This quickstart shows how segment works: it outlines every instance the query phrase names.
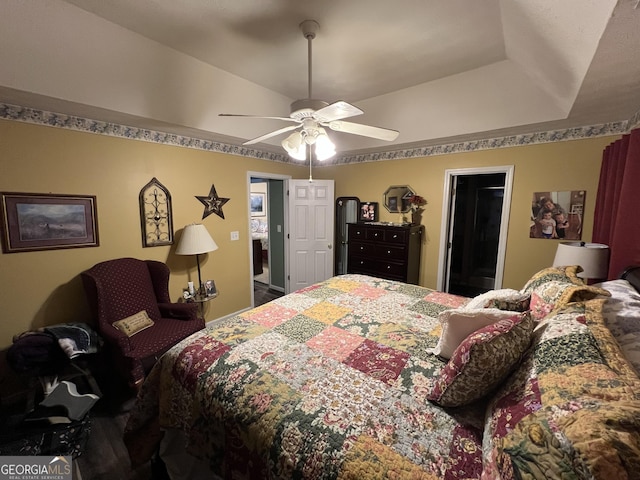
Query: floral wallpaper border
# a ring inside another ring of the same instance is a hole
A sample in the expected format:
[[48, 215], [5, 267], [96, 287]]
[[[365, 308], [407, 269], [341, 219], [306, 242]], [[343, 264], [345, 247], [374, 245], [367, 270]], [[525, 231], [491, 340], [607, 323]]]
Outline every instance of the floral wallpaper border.
[[[287, 163], [293, 163], [287, 155], [219, 142], [101, 121], [64, 114], [44, 111], [22, 106], [0, 103], [0, 119], [12, 120], [85, 132], [197, 149]], [[331, 161], [322, 165], [336, 165], [432, 156], [455, 153], [538, 144], [624, 134], [640, 124], [640, 110], [627, 121], [615, 122], [598, 125], [551, 131], [499, 137], [480, 140], [411, 148], [388, 151], [349, 155], [338, 155]]]

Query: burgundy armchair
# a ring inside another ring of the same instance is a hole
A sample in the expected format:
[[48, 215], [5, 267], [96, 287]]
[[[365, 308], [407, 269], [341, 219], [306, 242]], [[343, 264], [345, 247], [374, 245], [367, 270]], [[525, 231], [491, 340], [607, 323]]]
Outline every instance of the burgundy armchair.
[[[96, 329], [104, 339], [105, 347], [119, 373], [127, 380], [130, 386], [138, 388], [145, 376], [161, 355], [181, 340], [203, 328], [205, 324], [199, 313], [198, 305], [191, 303], [171, 303], [168, 288], [170, 271], [166, 264], [157, 261], [128, 258], [120, 258], [99, 263], [80, 274], [95, 323]], [[145, 309], [154, 324], [150, 327], [128, 336], [111, 324], [140, 312]]]

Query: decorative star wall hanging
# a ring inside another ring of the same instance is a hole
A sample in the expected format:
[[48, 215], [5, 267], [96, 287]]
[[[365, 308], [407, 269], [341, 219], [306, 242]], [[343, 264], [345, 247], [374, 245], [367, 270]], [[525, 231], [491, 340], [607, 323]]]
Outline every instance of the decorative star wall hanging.
[[212, 184], [210, 191], [208, 196], [195, 196], [205, 207], [203, 214], [202, 219], [204, 219], [211, 214], [214, 213], [221, 217], [223, 219], [225, 218], [222, 209], [223, 205], [227, 203], [231, 199], [227, 198], [223, 198], [219, 197], [217, 193], [214, 185]]

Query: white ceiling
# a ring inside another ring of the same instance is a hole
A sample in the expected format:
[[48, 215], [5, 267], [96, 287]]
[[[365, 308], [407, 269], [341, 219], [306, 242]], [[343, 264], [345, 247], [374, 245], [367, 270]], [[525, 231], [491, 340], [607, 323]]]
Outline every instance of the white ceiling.
[[[341, 153], [387, 149], [555, 129], [627, 121], [640, 110], [640, 0], [393, 0], [50, 0], [46, 2], [3, 0], [0, 14], [0, 101], [182, 134], [237, 143], [288, 125], [280, 121], [217, 117], [219, 113], [288, 116], [290, 102], [307, 97], [307, 43], [298, 26], [304, 19], [315, 19], [321, 27], [313, 43], [313, 97], [328, 101], [344, 100], [359, 106], [366, 114], [349, 120], [399, 130], [401, 134], [393, 144], [352, 135], [331, 133]], [[281, 135], [260, 146], [266, 150], [277, 151]]]

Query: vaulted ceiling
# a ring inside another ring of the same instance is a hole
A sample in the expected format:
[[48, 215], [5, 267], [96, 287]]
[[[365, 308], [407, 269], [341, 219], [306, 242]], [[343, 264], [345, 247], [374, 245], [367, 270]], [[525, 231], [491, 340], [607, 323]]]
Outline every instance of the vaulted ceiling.
[[[392, 143], [330, 131], [340, 152], [366, 152], [603, 124], [628, 121], [640, 111], [640, 0], [445, 0], [179, 0], [53, 0], [41, 1], [3, 0], [0, 11], [0, 102], [238, 144], [287, 125], [278, 120], [219, 117], [219, 112], [288, 117], [291, 102], [308, 97], [308, 44], [298, 26], [303, 20], [314, 19], [321, 25], [312, 45], [312, 97], [328, 101], [346, 100], [366, 112], [350, 121], [400, 130], [399, 138]], [[275, 137], [257, 147], [280, 152], [281, 137]]]

